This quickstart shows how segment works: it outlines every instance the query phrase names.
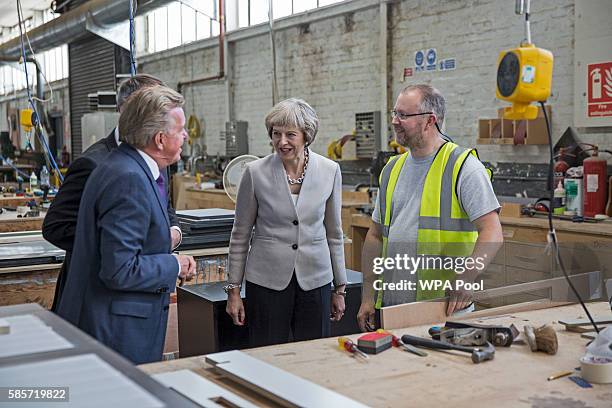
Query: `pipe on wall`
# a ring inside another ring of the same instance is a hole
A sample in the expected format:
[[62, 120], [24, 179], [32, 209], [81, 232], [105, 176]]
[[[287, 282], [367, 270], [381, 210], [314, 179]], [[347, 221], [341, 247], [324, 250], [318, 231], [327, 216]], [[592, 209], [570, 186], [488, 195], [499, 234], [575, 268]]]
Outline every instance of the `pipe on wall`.
[[224, 0], [218, 0], [219, 14], [219, 34], [218, 38], [219, 56], [219, 69], [216, 75], [193, 78], [188, 80], [182, 80], [177, 83], [177, 91], [181, 94], [185, 85], [191, 85], [224, 79], [225, 77], [225, 43], [226, 39], [225, 32], [225, 9]]
[[[27, 33], [33, 48], [40, 52], [54, 48], [74, 41], [87, 34], [86, 23], [88, 15], [100, 24], [115, 24], [127, 20], [129, 16], [129, 2], [125, 0], [91, 0], [63, 14], [59, 17], [33, 29]], [[0, 56], [7, 57], [19, 57], [21, 50], [20, 40], [18, 36], [0, 45]], [[138, 11], [141, 15], [171, 2], [173, 0], [143, 0], [138, 2]]]

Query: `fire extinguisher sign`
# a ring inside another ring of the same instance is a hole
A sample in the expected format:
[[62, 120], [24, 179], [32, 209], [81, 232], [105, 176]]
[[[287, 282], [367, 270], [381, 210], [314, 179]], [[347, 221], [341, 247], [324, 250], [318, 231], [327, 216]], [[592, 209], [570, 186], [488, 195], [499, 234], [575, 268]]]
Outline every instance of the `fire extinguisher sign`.
[[612, 62], [605, 62], [603, 63], [588, 64], [587, 75], [588, 73], [587, 82], [588, 98], [587, 102], [588, 106], [588, 117], [612, 117]]

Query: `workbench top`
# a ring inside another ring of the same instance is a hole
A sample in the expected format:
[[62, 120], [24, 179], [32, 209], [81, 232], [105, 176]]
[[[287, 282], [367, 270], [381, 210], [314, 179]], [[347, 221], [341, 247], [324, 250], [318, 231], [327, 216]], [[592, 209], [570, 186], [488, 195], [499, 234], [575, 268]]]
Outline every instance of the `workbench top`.
[[[429, 355], [423, 358], [395, 349], [371, 356], [368, 362], [362, 362], [337, 348], [337, 339], [331, 338], [245, 350], [247, 354], [373, 407], [440, 407], [444, 406], [461, 407], [488, 406], [505, 407], [609, 407], [612, 400], [612, 384], [603, 385], [593, 384], [593, 388], [583, 389], [567, 378], [547, 382], [547, 377], [558, 372], [571, 370], [579, 365], [579, 358], [583, 355], [587, 341], [577, 333], [566, 332], [556, 320], [583, 318], [584, 314], [579, 304], [524, 312], [508, 313], [506, 308], [502, 315], [476, 320], [486, 324], [514, 324], [521, 330], [526, 323], [535, 326], [553, 322], [559, 338], [559, 352], [553, 356], [542, 353], [532, 353], [526, 345], [516, 344], [509, 348], [498, 347], [494, 360], [475, 365], [471, 361], [469, 354], [457, 352], [428, 351]], [[234, 392], [252, 401], [265, 405], [273, 405], [245, 388], [219, 375], [200, 356], [139, 366], [142, 370], [150, 374], [185, 369], [189, 369], [222, 385], [229, 385]], [[605, 302], [587, 304], [593, 316], [608, 316], [611, 310]], [[398, 335], [409, 334], [426, 336], [429, 325], [394, 331]]]
[[[553, 224], [556, 231], [590, 234], [591, 235], [612, 236], [612, 220], [601, 221], [596, 223], [588, 222], [577, 223], [566, 220], [558, 220], [554, 219]], [[548, 229], [548, 219], [544, 218], [526, 217], [500, 217], [501, 225], [507, 227], [520, 227], [540, 229]], [[372, 222], [370, 215], [364, 214], [356, 214], [352, 216], [352, 225], [359, 227], [369, 228]]]
[[[612, 236], [612, 221], [610, 220], [595, 222], [582, 222], [582, 223], [565, 220], [559, 220], [553, 219], [553, 225], [556, 231], [572, 232], [589, 234], [593, 235]], [[510, 226], [529, 227], [541, 229], [548, 229], [548, 218], [522, 217], [499, 217], [503, 226]]]

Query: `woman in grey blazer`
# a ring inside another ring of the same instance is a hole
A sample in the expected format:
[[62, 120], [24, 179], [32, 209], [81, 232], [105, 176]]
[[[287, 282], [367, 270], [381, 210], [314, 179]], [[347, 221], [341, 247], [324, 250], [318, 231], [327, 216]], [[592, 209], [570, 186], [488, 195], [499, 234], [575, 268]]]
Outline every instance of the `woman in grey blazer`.
[[[242, 177], [238, 191], [234, 224], [230, 240], [227, 290], [228, 294], [227, 312], [237, 326], [247, 323], [251, 347], [288, 342], [291, 334], [296, 341], [330, 336], [330, 320], [341, 320], [345, 307], [344, 302], [346, 277], [341, 220], [341, 197], [342, 183], [339, 165], [313, 152], [308, 146], [314, 141], [319, 122], [315, 110], [303, 100], [291, 98], [279, 103], [266, 115], [265, 124], [275, 152], [248, 165]], [[246, 279], [246, 311], [240, 296], [240, 288]], [[331, 293], [331, 281], [336, 289]]]

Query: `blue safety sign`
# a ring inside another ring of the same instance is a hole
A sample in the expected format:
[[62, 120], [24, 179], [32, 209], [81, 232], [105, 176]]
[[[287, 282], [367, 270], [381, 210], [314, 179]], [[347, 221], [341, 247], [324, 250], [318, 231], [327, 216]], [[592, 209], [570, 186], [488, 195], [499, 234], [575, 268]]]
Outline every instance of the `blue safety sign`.
[[427, 57], [426, 55], [428, 65], [435, 65], [436, 59], [436, 50], [433, 48], [432, 48], [427, 51]]
[[424, 52], [421, 50], [420, 50], [415, 53], [415, 65], [418, 67], [423, 65], [424, 59]]

